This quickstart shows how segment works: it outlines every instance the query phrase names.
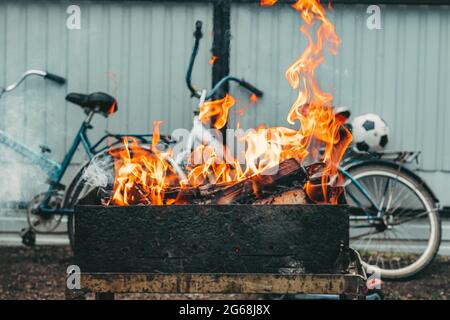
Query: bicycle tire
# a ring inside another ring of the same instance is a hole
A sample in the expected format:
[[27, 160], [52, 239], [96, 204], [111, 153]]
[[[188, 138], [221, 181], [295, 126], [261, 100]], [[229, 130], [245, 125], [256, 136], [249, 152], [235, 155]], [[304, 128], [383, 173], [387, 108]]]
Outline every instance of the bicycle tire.
[[[430, 192], [428, 187], [424, 185], [424, 182], [420, 180], [408, 170], [396, 164], [380, 162], [376, 163], [361, 164], [351, 167], [347, 170], [352, 177], [356, 180], [363, 178], [379, 176], [398, 181], [415, 193], [415, 194], [422, 202], [426, 211], [430, 225], [430, 234], [425, 251], [420, 256], [415, 262], [405, 267], [393, 270], [380, 268], [380, 274], [382, 278], [394, 280], [404, 280], [412, 278], [424, 271], [431, 263], [438, 252], [441, 240], [441, 221], [434, 197]], [[351, 182], [348, 178], [345, 183], [347, 201], [350, 202], [348, 193]], [[368, 269], [371, 265], [363, 261], [364, 268]]]
[[[84, 175], [85, 170], [92, 164], [92, 160], [88, 162], [80, 169], [72, 180], [68, 188], [64, 198], [63, 205], [64, 209], [65, 208], [73, 209], [80, 199], [92, 189], [88, 190], [84, 190], [87, 181], [85, 180]], [[73, 252], [75, 249], [75, 218], [73, 213], [68, 215], [67, 226], [67, 231], [70, 245]], [[109, 153], [109, 151], [103, 151], [95, 156], [95, 159], [103, 158], [107, 157], [111, 159], [111, 166], [103, 169], [109, 170], [113, 169], [114, 162], [112, 161], [112, 157]], [[92, 187], [95, 188], [95, 186]]]

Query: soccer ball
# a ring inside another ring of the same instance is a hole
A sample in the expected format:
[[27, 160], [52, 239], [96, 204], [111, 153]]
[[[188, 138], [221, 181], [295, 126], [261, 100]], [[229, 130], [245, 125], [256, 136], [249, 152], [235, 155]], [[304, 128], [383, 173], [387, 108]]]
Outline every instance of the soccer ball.
[[353, 145], [358, 151], [373, 152], [380, 151], [387, 145], [388, 141], [389, 129], [385, 121], [378, 115], [369, 113], [357, 117], [352, 121], [352, 125]]

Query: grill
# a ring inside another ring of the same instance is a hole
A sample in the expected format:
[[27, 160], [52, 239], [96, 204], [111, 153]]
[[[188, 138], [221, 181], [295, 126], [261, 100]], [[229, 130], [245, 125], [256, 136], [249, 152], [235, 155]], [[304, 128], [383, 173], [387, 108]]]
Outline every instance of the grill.
[[81, 270], [82, 290], [68, 291], [67, 298], [83, 296], [87, 292], [96, 292], [98, 298], [114, 298], [114, 293], [127, 292], [181, 293], [296, 293], [336, 294], [342, 297], [363, 297], [365, 290], [365, 274], [360, 265], [358, 255], [348, 247], [348, 217], [350, 208], [343, 205], [213, 205], [151, 206], [104, 207], [100, 205], [80, 205], [75, 208], [75, 261]]
[[75, 237], [76, 264], [83, 270], [89, 272], [156, 272], [171, 273], [178, 272], [199, 273], [206, 272], [229, 273], [249, 272], [254, 273], [276, 273], [282, 271], [302, 273], [334, 273], [345, 269], [344, 257], [348, 244], [348, 210], [346, 206], [288, 205], [224, 205], [184, 205], [182, 206], [136, 206], [116, 207], [86, 206], [78, 207], [75, 220], [76, 228]]

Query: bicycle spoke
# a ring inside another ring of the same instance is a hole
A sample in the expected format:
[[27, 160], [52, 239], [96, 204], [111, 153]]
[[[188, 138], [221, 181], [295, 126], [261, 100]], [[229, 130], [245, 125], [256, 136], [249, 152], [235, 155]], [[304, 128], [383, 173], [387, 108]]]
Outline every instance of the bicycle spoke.
[[368, 232], [361, 234], [357, 234], [359, 235], [350, 238], [351, 240], [355, 240], [360, 239], [366, 236], [380, 233], [380, 231], [376, 231], [376, 230], [374, 231]]
[[409, 219], [407, 218], [396, 222], [394, 225], [401, 225], [405, 223], [410, 222], [418, 218], [423, 217], [429, 215], [430, 211], [427, 210], [409, 218]]
[[376, 180], [376, 177], [372, 177], [373, 192], [375, 196], [375, 199], [378, 203], [380, 199], [379, 195], [379, 191]]

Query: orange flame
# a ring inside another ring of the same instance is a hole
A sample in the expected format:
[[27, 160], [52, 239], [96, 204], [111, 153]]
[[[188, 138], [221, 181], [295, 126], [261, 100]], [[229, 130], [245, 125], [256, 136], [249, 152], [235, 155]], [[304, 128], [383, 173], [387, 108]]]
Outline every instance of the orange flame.
[[261, 0], [260, 3], [261, 6], [271, 6], [275, 4], [278, 0]]
[[251, 94], [249, 99], [250, 103], [256, 104], [258, 101], [258, 96], [257, 98], [256, 94], [252, 93], [254, 94]]
[[225, 98], [218, 100], [205, 102], [200, 108], [199, 119], [204, 123], [206, 123], [214, 118], [212, 125], [214, 128], [219, 129], [223, 128], [227, 121], [229, 109], [235, 104], [235, 100], [231, 95], [226, 95]]
[[171, 167], [165, 159], [168, 154], [160, 152], [156, 147], [159, 141], [160, 137], [159, 131], [160, 121], [154, 121], [154, 131], [150, 150], [146, 149], [139, 145], [138, 141], [133, 138], [123, 138], [124, 147], [118, 153], [110, 152], [114, 158], [115, 176], [114, 190], [112, 198], [113, 203], [120, 205], [127, 205], [140, 203], [156, 205], [164, 205], [164, 193], [171, 181], [176, 181], [175, 175]]
[[[335, 55], [341, 42], [335, 31], [335, 27], [327, 17], [325, 9], [318, 0], [299, 0], [291, 6], [297, 11], [304, 22], [300, 29], [308, 40], [306, 48], [301, 55], [286, 71], [285, 76], [290, 85], [297, 90], [298, 94], [287, 115], [287, 122], [292, 125], [298, 125], [298, 129], [283, 127], [267, 127], [263, 125], [245, 134], [241, 138], [246, 147], [242, 155], [244, 159], [243, 164], [230, 156], [226, 147], [219, 151], [209, 146], [201, 145], [194, 149], [190, 156], [191, 164], [188, 168], [187, 181], [178, 181], [172, 168], [166, 160], [172, 151], [160, 152], [156, 148], [159, 138], [159, 123], [155, 123], [155, 130], [150, 153], [137, 145], [133, 140], [130, 146], [124, 142], [124, 150], [119, 153], [120, 163], [116, 164], [116, 179], [113, 199], [115, 204], [126, 205], [136, 203], [167, 204], [178, 203], [173, 199], [165, 199], [165, 191], [172, 187], [183, 189], [188, 185], [194, 187], [206, 184], [233, 184], [256, 175], [272, 174], [283, 160], [294, 158], [301, 162], [320, 160], [325, 164], [319, 185], [309, 181], [304, 187], [310, 199], [318, 203], [337, 203], [337, 196], [329, 193], [329, 186], [341, 181], [337, 168], [351, 140], [351, 135], [334, 113], [332, 106], [333, 96], [320, 88], [315, 76], [317, 68], [322, 64], [325, 58], [325, 51]], [[235, 103], [235, 99], [227, 94], [223, 99], [205, 102], [200, 108], [199, 119], [217, 129], [223, 128], [227, 122], [229, 110]], [[262, 0], [260, 5], [269, 6], [275, 4], [277, 0]], [[256, 96], [251, 96], [250, 101], [256, 103]]]
[[209, 64], [212, 65], [213, 65], [218, 58], [216, 55], [212, 55], [209, 61]]

